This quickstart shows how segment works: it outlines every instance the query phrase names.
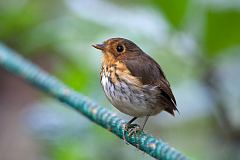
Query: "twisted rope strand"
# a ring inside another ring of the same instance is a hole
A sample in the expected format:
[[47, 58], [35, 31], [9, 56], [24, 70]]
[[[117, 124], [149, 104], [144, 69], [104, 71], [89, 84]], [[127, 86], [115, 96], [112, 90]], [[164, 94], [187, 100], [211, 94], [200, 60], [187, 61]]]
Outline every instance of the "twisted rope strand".
[[143, 132], [142, 131], [138, 137], [133, 135], [129, 136], [124, 130], [125, 121], [117, 117], [115, 113], [112, 112], [107, 109], [100, 106], [95, 103], [88, 98], [77, 92], [71, 89], [54, 77], [50, 75], [38, 67], [27, 60], [23, 58], [15, 52], [4, 45], [0, 43], [0, 65], [8, 71], [17, 76], [21, 77], [34, 86], [43, 91], [50, 94], [55, 98], [68, 105], [69, 107], [74, 109], [81, 113], [89, 119], [99, 125], [103, 127], [123, 139], [125, 133], [125, 137], [126, 141], [146, 153], [157, 159], [164, 160], [187, 160], [188, 158], [175, 149], [171, 147], [163, 141], [156, 138]]

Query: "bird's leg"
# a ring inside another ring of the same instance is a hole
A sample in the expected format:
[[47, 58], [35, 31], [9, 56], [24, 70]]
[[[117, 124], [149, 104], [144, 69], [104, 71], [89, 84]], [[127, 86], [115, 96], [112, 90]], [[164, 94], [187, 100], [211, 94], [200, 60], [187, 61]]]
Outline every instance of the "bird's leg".
[[141, 130], [143, 131], [144, 128], [149, 117], [150, 116], [146, 116], [142, 127]]
[[[130, 136], [134, 133], [135, 134], [139, 131], [143, 131], [144, 128], [146, 124], [149, 117], [150, 116], [146, 116], [144, 122], [143, 121], [143, 125], [140, 129], [140, 126], [136, 124], [130, 124], [133, 126], [130, 127], [130, 131], [128, 127], [129, 134], [127, 135]], [[132, 119], [131, 122], [132, 122], [136, 119]]]
[[[126, 143], [125, 131], [126, 132], [130, 130], [130, 133], [133, 128], [139, 128], [141, 127], [137, 124], [130, 124], [137, 119], [137, 117], [133, 117], [129, 122], [125, 124], [124, 130], [123, 133], [123, 139]], [[129, 134], [128, 135], [129, 137]]]
[[[130, 136], [134, 134], [135, 135], [137, 135], [138, 131], [143, 131], [144, 128], [149, 117], [150, 116], [146, 116], [142, 127], [141, 127], [137, 124], [130, 124], [138, 118], [136, 117], [132, 118], [125, 126], [125, 131], [129, 131], [128, 136]], [[126, 142], [125, 132], [124, 134], [123, 132], [123, 140]], [[137, 145], [137, 148], [139, 148], [140, 144], [139, 142]]]
[[149, 117], [150, 116], [146, 116], [142, 127], [140, 129], [140, 126], [136, 124], [132, 124], [134, 125], [131, 129], [130, 127], [129, 134], [127, 135], [131, 136], [134, 132], [135, 135], [138, 131], [143, 131], [144, 128]]
[[125, 131], [127, 131], [132, 128], [139, 127], [141, 127], [137, 124], [130, 124], [137, 119], [137, 117], [133, 117], [125, 126]]

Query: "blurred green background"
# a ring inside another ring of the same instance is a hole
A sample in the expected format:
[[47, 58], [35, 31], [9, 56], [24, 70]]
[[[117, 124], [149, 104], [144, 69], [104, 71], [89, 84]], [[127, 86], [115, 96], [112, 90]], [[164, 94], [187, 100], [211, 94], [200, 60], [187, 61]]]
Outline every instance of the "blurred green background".
[[[128, 116], [122, 114], [112, 107], [105, 97], [99, 82], [99, 73], [101, 62], [101, 53], [90, 46], [113, 37], [122, 37], [132, 40], [161, 64], [170, 82], [177, 101], [180, 114], [174, 118], [165, 112], [149, 119], [145, 131], [162, 139], [195, 160], [215, 160], [240, 159], [240, 21], [240, 0], [234, 0], [145, 0], [122, 1], [114, 0], [20, 0], [1, 0], [0, 5], [0, 41], [20, 53], [63, 81], [71, 87], [89, 97], [100, 104], [114, 110], [124, 119], [129, 120]], [[93, 160], [152, 159], [152, 158], [120, 140], [109, 132], [94, 124], [50, 97], [43, 94], [26, 84], [21, 80], [0, 69], [0, 160]]]

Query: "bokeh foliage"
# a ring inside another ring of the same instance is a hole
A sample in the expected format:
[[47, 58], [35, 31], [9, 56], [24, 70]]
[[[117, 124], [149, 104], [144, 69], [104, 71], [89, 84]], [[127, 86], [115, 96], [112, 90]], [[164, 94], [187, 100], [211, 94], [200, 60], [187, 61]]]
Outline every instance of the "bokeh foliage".
[[220, 53], [225, 49], [232, 47], [237, 46], [240, 44], [240, 34], [239, 30], [240, 26], [240, 18], [239, 20], [240, 15], [240, 11], [238, 10], [226, 10], [222, 11], [214, 10], [209, 10], [207, 13], [206, 17], [205, 46], [206, 50], [210, 57], [215, 56]]

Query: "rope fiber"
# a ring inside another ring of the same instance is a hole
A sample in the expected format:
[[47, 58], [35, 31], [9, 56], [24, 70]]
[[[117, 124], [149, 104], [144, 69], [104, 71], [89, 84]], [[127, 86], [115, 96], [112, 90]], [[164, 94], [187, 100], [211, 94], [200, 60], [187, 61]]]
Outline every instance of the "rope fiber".
[[50, 75], [44, 71], [34, 64], [25, 59], [14, 51], [10, 49], [5, 45], [0, 43], [0, 66], [4, 68], [11, 73], [22, 78], [39, 89], [45, 92], [51, 94], [55, 98], [66, 104], [70, 107], [81, 113], [89, 119], [99, 125], [113, 133], [122, 139], [123, 139], [124, 135], [127, 142], [155, 158], [161, 160], [188, 160], [188, 158], [181, 153], [164, 142], [150, 135], [143, 132], [136, 136], [134, 135], [129, 136], [124, 130], [125, 121], [117, 117], [116, 114], [103, 107], [100, 106], [88, 98], [77, 92], [71, 89], [54, 77]]

